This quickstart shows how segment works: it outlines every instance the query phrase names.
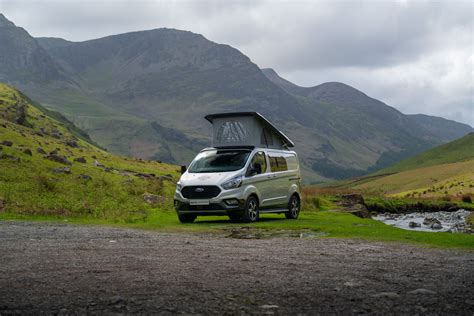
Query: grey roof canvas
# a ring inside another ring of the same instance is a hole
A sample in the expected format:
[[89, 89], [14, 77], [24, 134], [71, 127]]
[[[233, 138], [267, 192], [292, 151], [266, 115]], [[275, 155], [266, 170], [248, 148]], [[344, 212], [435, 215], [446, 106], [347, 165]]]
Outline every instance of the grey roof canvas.
[[233, 112], [227, 113], [210, 114], [205, 117], [213, 126], [213, 146], [228, 146], [232, 145], [237, 146], [247, 145], [256, 146], [265, 146], [269, 148], [279, 148], [294, 147], [294, 143], [282, 132], [275, 127], [274, 125], [258, 112]]

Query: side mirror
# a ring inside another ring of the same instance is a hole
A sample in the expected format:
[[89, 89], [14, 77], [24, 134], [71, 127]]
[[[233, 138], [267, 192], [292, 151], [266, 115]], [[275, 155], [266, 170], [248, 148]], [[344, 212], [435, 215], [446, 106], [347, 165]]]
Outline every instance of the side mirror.
[[180, 172], [182, 173], [180, 174], [184, 174], [185, 173], [187, 169], [186, 165], [182, 165], [181, 168]]

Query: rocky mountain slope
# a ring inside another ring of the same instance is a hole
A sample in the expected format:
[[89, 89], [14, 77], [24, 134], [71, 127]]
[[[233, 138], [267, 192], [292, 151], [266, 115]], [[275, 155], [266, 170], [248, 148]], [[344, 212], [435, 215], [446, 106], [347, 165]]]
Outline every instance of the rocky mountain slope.
[[[28, 76], [19, 78], [10, 71], [5, 71], [0, 60], [0, 75], [8, 82], [13, 82], [48, 107], [61, 112], [91, 135], [92, 139], [113, 152], [133, 156], [187, 164], [199, 148], [209, 145], [210, 127], [203, 117], [210, 113], [248, 110], [257, 111], [266, 116], [295, 141], [301, 159], [306, 183], [359, 175], [383, 167], [415, 153], [461, 136], [472, 130], [469, 126], [437, 118], [408, 116], [344, 84], [328, 83], [312, 88], [302, 88], [258, 68], [249, 58], [230, 46], [214, 43], [197, 34], [171, 29], [157, 29], [117, 35], [83, 42], [73, 42], [52, 38], [27, 38], [54, 63], [46, 68], [58, 70], [52, 73], [44, 72], [45, 80], [29, 80]], [[32, 69], [40, 69], [44, 63], [40, 61], [36, 67], [18, 64], [13, 67], [17, 73], [27, 73]], [[23, 54], [26, 48], [5, 41], [9, 49], [8, 55]], [[11, 24], [0, 29], [0, 33], [25, 32]]]

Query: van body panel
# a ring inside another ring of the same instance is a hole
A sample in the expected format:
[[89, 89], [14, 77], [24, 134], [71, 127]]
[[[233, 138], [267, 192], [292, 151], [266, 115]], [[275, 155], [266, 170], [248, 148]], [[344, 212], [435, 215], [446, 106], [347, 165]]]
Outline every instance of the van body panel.
[[[251, 151], [243, 168], [228, 172], [219, 172], [193, 173], [188, 170], [181, 176], [176, 189], [174, 198], [176, 211], [180, 214], [193, 214], [198, 216], [239, 214], [243, 212], [247, 199], [252, 195], [257, 196], [259, 207], [263, 212], [284, 212], [292, 195], [296, 193], [300, 199], [301, 179], [300, 170], [297, 155], [294, 151], [254, 147]], [[252, 175], [248, 173], [252, 168], [251, 163], [256, 153], [264, 153], [266, 166], [259, 174]], [[241, 179], [240, 186], [226, 190], [222, 185], [236, 178]], [[200, 198], [200, 194], [207, 194], [212, 186], [212, 193], [219, 192], [216, 196]], [[288, 168], [291, 170], [272, 171], [272, 167], [276, 170]], [[216, 150], [216, 148], [208, 148], [203, 150]]]

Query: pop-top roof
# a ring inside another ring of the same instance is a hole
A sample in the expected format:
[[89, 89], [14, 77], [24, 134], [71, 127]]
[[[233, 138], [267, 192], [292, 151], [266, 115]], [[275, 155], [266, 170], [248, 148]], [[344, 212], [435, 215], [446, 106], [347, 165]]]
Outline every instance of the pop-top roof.
[[280, 139], [282, 144], [287, 147], [294, 147], [294, 143], [282, 132], [275, 127], [274, 125], [258, 112], [233, 112], [229, 113], [224, 113], [212, 114], [205, 116], [205, 119], [209, 121], [212, 125], [215, 119], [231, 118], [246, 117], [252, 117], [256, 119], [262, 126], [264, 128], [269, 130], [273, 133]]

